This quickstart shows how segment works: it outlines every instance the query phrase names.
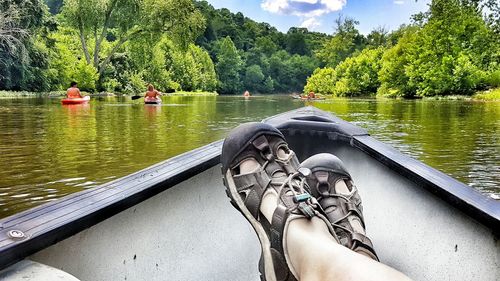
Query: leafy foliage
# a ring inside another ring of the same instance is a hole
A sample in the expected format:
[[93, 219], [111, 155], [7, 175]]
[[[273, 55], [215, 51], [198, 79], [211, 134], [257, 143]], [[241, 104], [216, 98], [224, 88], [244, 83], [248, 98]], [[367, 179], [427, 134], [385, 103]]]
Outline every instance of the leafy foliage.
[[216, 91], [225, 94], [238, 94], [246, 90], [259, 93], [283, 93], [309, 91], [340, 96], [356, 96], [376, 93], [385, 96], [402, 97], [471, 94], [478, 90], [500, 86], [500, 2], [493, 0], [432, 0], [428, 11], [411, 16], [412, 23], [390, 33], [380, 26], [366, 36], [360, 33], [355, 19], [340, 16], [335, 22], [335, 33], [328, 35], [294, 27], [283, 33], [266, 23], [258, 23], [239, 13], [232, 13], [227, 9], [216, 9], [205, 1], [181, 0], [0, 0], [0, 89], [41, 91], [66, 89], [71, 81], [76, 80], [82, 89], [88, 91], [114, 91], [128, 93], [143, 91], [147, 83], [153, 83], [159, 90]]
[[323, 64], [327, 66], [334, 67], [344, 60], [352, 55], [357, 51], [363, 49], [366, 44], [366, 40], [355, 27], [360, 23], [352, 18], [347, 17], [345, 18], [341, 16], [335, 20], [336, 28], [336, 32], [332, 39], [323, 44], [323, 48], [317, 51], [316, 55]]
[[344, 26], [317, 55], [325, 64], [337, 67], [316, 72], [308, 81], [305, 91], [322, 92], [342, 96], [376, 92], [380, 95], [396, 97], [429, 96], [458, 94], [469, 95], [478, 90], [488, 87], [498, 87], [498, 75], [500, 67], [500, 43], [499, 36], [495, 29], [494, 9], [490, 9], [485, 18], [483, 12], [485, 7], [499, 7], [491, 1], [453, 0], [433, 0], [427, 12], [413, 16], [414, 25], [404, 26], [387, 36], [382, 30], [372, 32], [367, 38], [368, 48], [383, 46], [386, 50], [368, 51], [364, 50], [360, 53], [356, 46], [363, 46], [355, 43], [356, 32], [353, 28], [355, 22], [346, 21], [338, 26]]
[[323, 94], [330, 94], [336, 96], [359, 96], [374, 93], [380, 85], [378, 74], [380, 67], [379, 61], [384, 51], [381, 47], [376, 49], [364, 49], [359, 55], [347, 59], [334, 68], [327, 68], [317, 71], [308, 79], [308, 83], [305, 87], [306, 92], [312, 91]]
[[413, 31], [406, 34], [399, 41], [397, 45], [387, 51], [382, 62], [382, 69], [380, 75], [382, 86], [378, 93], [386, 95], [407, 96], [411, 95], [428, 96], [454, 94], [472, 94], [476, 89], [480, 89], [486, 86], [488, 73], [498, 69], [500, 46], [493, 35], [492, 30], [488, 29], [476, 4], [464, 4], [457, 0], [433, 0], [425, 24], [420, 28], [413, 28]]
[[219, 85], [218, 89], [220, 93], [227, 94], [233, 94], [239, 92], [241, 88], [240, 72], [243, 66], [243, 62], [233, 42], [229, 36], [219, 41], [216, 45], [216, 68], [218, 76], [219, 81]]
[[20, 90], [43, 91], [50, 87], [47, 77], [48, 57], [48, 52], [43, 37], [46, 20], [45, 16], [47, 8], [41, 0], [0, 0], [0, 89], [13, 90]]

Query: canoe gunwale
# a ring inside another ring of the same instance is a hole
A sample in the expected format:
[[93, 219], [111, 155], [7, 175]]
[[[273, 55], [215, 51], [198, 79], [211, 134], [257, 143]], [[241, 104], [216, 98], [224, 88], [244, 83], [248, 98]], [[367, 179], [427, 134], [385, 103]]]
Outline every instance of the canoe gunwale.
[[[96, 224], [144, 201], [194, 176], [219, 164], [222, 145], [222, 140], [207, 145], [172, 158], [132, 174], [94, 188], [73, 194], [0, 220], [0, 270]], [[306, 107], [267, 118], [263, 121], [291, 134], [297, 131], [308, 131], [312, 134], [326, 135], [329, 140], [339, 141], [364, 152], [411, 181], [420, 186], [489, 228], [498, 237], [500, 233], [500, 210], [496, 201], [481, 194], [470, 187], [370, 137], [367, 131], [330, 114], [312, 107]], [[15, 229], [27, 233], [27, 239], [14, 241], [8, 237], [8, 232]]]
[[[19, 213], [0, 220], [0, 270], [9, 266], [45, 248], [65, 239], [150, 198], [220, 163], [220, 153], [223, 141], [218, 141], [177, 156], [137, 172], [94, 188], [69, 195], [62, 198]], [[8, 234], [12, 230], [19, 230], [26, 234], [26, 238], [21, 240], [11, 239]]]

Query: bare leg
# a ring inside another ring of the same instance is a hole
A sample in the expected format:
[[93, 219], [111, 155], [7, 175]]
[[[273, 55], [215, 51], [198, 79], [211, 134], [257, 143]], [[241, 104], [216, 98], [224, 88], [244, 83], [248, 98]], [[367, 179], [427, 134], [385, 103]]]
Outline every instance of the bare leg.
[[[285, 244], [289, 259], [289, 264], [298, 279], [302, 281], [325, 280], [333, 280], [337, 281], [350, 280], [356, 280], [360, 281], [369, 280], [382, 280], [386, 281], [399, 280], [411, 280], [400, 272], [383, 264], [366, 257], [338, 244], [329, 232], [327, 227], [324, 221], [318, 218], [314, 218], [310, 220], [304, 219], [296, 219], [290, 223], [286, 236]], [[276, 193], [273, 189], [269, 189], [264, 195], [260, 210], [267, 220], [271, 221], [273, 213], [277, 206], [278, 197]], [[247, 160], [240, 167], [242, 173], [253, 171], [260, 166], [253, 160]], [[346, 184], [342, 182], [338, 185]]]

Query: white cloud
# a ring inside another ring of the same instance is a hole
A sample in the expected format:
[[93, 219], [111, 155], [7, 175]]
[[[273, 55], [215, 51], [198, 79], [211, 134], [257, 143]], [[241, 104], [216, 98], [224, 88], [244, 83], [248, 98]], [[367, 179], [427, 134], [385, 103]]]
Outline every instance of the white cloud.
[[401, 5], [405, 4], [404, 3], [404, 1], [402, 0], [394, 0], [394, 4]]
[[340, 10], [346, 5], [347, 0], [263, 0], [261, 3], [261, 7], [268, 12], [289, 15], [293, 15], [301, 17], [303, 20], [301, 26], [310, 29], [320, 26], [320, 23], [317, 18], [323, 15]]
[[347, 0], [262, 0], [261, 6], [263, 9], [272, 13], [277, 13], [289, 15], [293, 15], [306, 17], [311, 18], [309, 17], [320, 16], [329, 13], [341, 10], [346, 4]]
[[304, 20], [300, 26], [300, 27], [305, 28], [307, 28], [309, 30], [313, 30], [317, 27], [321, 26], [321, 23], [315, 18], [309, 18], [305, 20]]
[[288, 7], [288, 0], [266, 0], [261, 3], [261, 6], [263, 9], [272, 13], [279, 13], [282, 11], [286, 10]]

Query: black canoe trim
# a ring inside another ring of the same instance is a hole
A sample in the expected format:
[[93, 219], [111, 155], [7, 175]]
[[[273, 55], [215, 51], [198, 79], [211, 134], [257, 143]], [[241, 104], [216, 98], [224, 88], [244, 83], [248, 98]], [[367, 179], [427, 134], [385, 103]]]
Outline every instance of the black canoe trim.
[[[69, 237], [147, 199], [220, 163], [220, 156], [222, 141], [218, 141], [175, 157], [135, 173], [91, 189], [66, 196], [56, 201], [42, 205], [0, 220], [0, 270], [21, 260], [34, 253]], [[12, 230], [20, 230], [27, 236], [22, 240], [11, 239], [8, 234]]]
[[274, 125], [283, 132], [292, 135], [297, 131], [306, 132], [317, 135], [323, 134], [333, 141], [342, 141], [366, 153], [396, 172], [432, 193], [443, 200], [491, 229], [496, 236], [500, 236], [500, 202], [483, 195], [478, 191], [435, 169], [422, 163], [371, 137], [366, 131], [331, 114], [312, 107], [306, 107], [265, 119], [264, 122]]

